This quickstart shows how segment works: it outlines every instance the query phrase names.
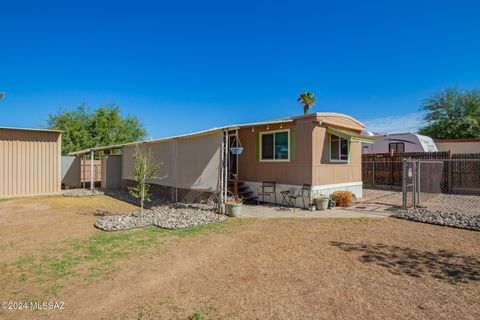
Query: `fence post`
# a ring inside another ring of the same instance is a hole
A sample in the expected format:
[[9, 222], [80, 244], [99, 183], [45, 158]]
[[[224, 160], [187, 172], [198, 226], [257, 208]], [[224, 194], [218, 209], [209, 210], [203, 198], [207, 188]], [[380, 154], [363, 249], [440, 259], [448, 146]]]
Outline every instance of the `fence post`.
[[405, 211], [407, 208], [407, 159], [404, 158], [403, 160], [402, 185], [402, 206]]
[[375, 187], [375, 161], [372, 161], [372, 189], [376, 188]]
[[418, 163], [417, 174], [417, 186], [416, 188], [417, 192], [417, 196], [416, 201], [417, 199], [417, 204], [421, 203], [420, 202], [421, 188], [421, 162], [419, 159]]
[[413, 177], [412, 175], [413, 181], [413, 185], [412, 200], [413, 208], [416, 209], [416, 203], [417, 185], [417, 160], [414, 160], [413, 163]]

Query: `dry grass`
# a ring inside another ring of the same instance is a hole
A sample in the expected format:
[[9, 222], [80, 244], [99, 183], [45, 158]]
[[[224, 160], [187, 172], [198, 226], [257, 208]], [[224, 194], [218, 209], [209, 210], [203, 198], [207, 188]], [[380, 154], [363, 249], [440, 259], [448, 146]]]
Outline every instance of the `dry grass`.
[[[226, 233], [208, 229], [203, 232], [185, 231], [182, 236], [160, 232], [142, 238], [149, 229], [112, 234], [84, 233], [71, 241], [83, 243], [81, 252], [88, 252], [91, 245], [102, 250], [112, 245], [110, 235], [118, 235], [118, 249], [128, 253], [115, 261], [115, 267], [108, 277], [102, 277], [110, 269], [101, 267], [94, 281], [87, 283], [80, 263], [74, 273], [56, 280], [63, 286], [56, 295], [36, 297], [66, 302], [65, 311], [37, 312], [33, 314], [25, 311], [0, 313], [0, 318], [15, 319], [23, 318], [86, 319], [369, 319], [480, 319], [480, 232], [440, 227], [389, 218], [385, 219], [248, 219], [232, 220]], [[0, 293], [0, 300], [22, 299], [27, 298], [20, 282], [16, 290], [6, 286]], [[77, 226], [65, 225], [71, 235], [75, 235], [76, 228], [90, 228], [90, 216], [82, 214]], [[3, 240], [2, 252], [8, 256], [10, 252], [29, 240], [16, 239], [20, 242], [12, 246]], [[28, 254], [38, 261], [46, 253], [31, 247], [22, 254]], [[64, 239], [44, 248], [69, 248]], [[143, 239], [142, 250], [129, 251], [129, 246]], [[33, 293], [37, 288], [33, 277], [26, 280]], [[8, 266], [21, 257], [5, 261]], [[75, 206], [63, 212], [76, 212]], [[103, 252], [106, 258], [111, 259], [108, 250]], [[49, 213], [56, 218], [58, 213], [54, 210]], [[44, 212], [43, 218], [50, 216]], [[59, 232], [52, 228], [51, 233]]]

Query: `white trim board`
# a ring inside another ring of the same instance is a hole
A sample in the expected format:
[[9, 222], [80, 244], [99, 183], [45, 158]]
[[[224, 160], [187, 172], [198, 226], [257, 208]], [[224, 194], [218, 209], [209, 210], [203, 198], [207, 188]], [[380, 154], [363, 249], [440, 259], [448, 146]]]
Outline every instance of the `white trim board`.
[[312, 186], [312, 189], [321, 188], [337, 188], [354, 186], [363, 185], [363, 182], [361, 181], [357, 181], [355, 182], [342, 183], [334, 184], [322, 185], [318, 185]]
[[[311, 198], [322, 196], [327, 196], [336, 191], [350, 191], [356, 195], [357, 199], [362, 198], [363, 182], [359, 181], [360, 182], [354, 182], [334, 184], [324, 185], [318, 185], [312, 186]], [[281, 184], [277, 184], [276, 189], [277, 199], [277, 203], [281, 205], [282, 197], [280, 192], [293, 189], [299, 189], [303, 186], [301, 185]], [[261, 186], [262, 182], [245, 181], [240, 180], [250, 187], [250, 191], [253, 191], [255, 196], [257, 195], [257, 188]], [[273, 203], [275, 199], [270, 199], [265, 197], [265, 202]], [[297, 207], [302, 207], [302, 202], [300, 198], [297, 202]]]

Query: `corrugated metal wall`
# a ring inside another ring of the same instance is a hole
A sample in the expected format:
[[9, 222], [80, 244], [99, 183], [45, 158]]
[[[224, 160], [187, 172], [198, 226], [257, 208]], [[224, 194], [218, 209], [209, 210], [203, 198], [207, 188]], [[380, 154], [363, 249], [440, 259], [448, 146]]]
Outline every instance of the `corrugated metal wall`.
[[[149, 181], [151, 183], [171, 187], [193, 190], [200, 190], [210, 192], [216, 192], [220, 190], [221, 151], [223, 132], [219, 131], [215, 131], [207, 134], [165, 141], [156, 142], [152, 142], [140, 145], [141, 150], [147, 151], [150, 150], [155, 161], [163, 163], [157, 175], [163, 178]], [[123, 146], [123, 159], [122, 178], [125, 180], [132, 180], [135, 172], [135, 163], [133, 156], [137, 146], [133, 145]]]
[[57, 132], [21, 130], [15, 129], [0, 128], [0, 198], [48, 194], [60, 193], [61, 189], [61, 133]]

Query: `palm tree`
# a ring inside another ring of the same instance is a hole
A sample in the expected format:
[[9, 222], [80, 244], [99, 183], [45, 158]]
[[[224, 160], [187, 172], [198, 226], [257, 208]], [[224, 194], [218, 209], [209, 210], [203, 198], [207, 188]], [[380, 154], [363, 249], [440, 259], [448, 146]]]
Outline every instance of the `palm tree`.
[[302, 92], [297, 100], [297, 101], [303, 104], [304, 106], [304, 114], [307, 115], [311, 107], [315, 105], [316, 101], [316, 99], [313, 93], [309, 92]]
[[0, 92], [0, 100], [1, 100], [5, 97], [5, 93], [4, 92]]

